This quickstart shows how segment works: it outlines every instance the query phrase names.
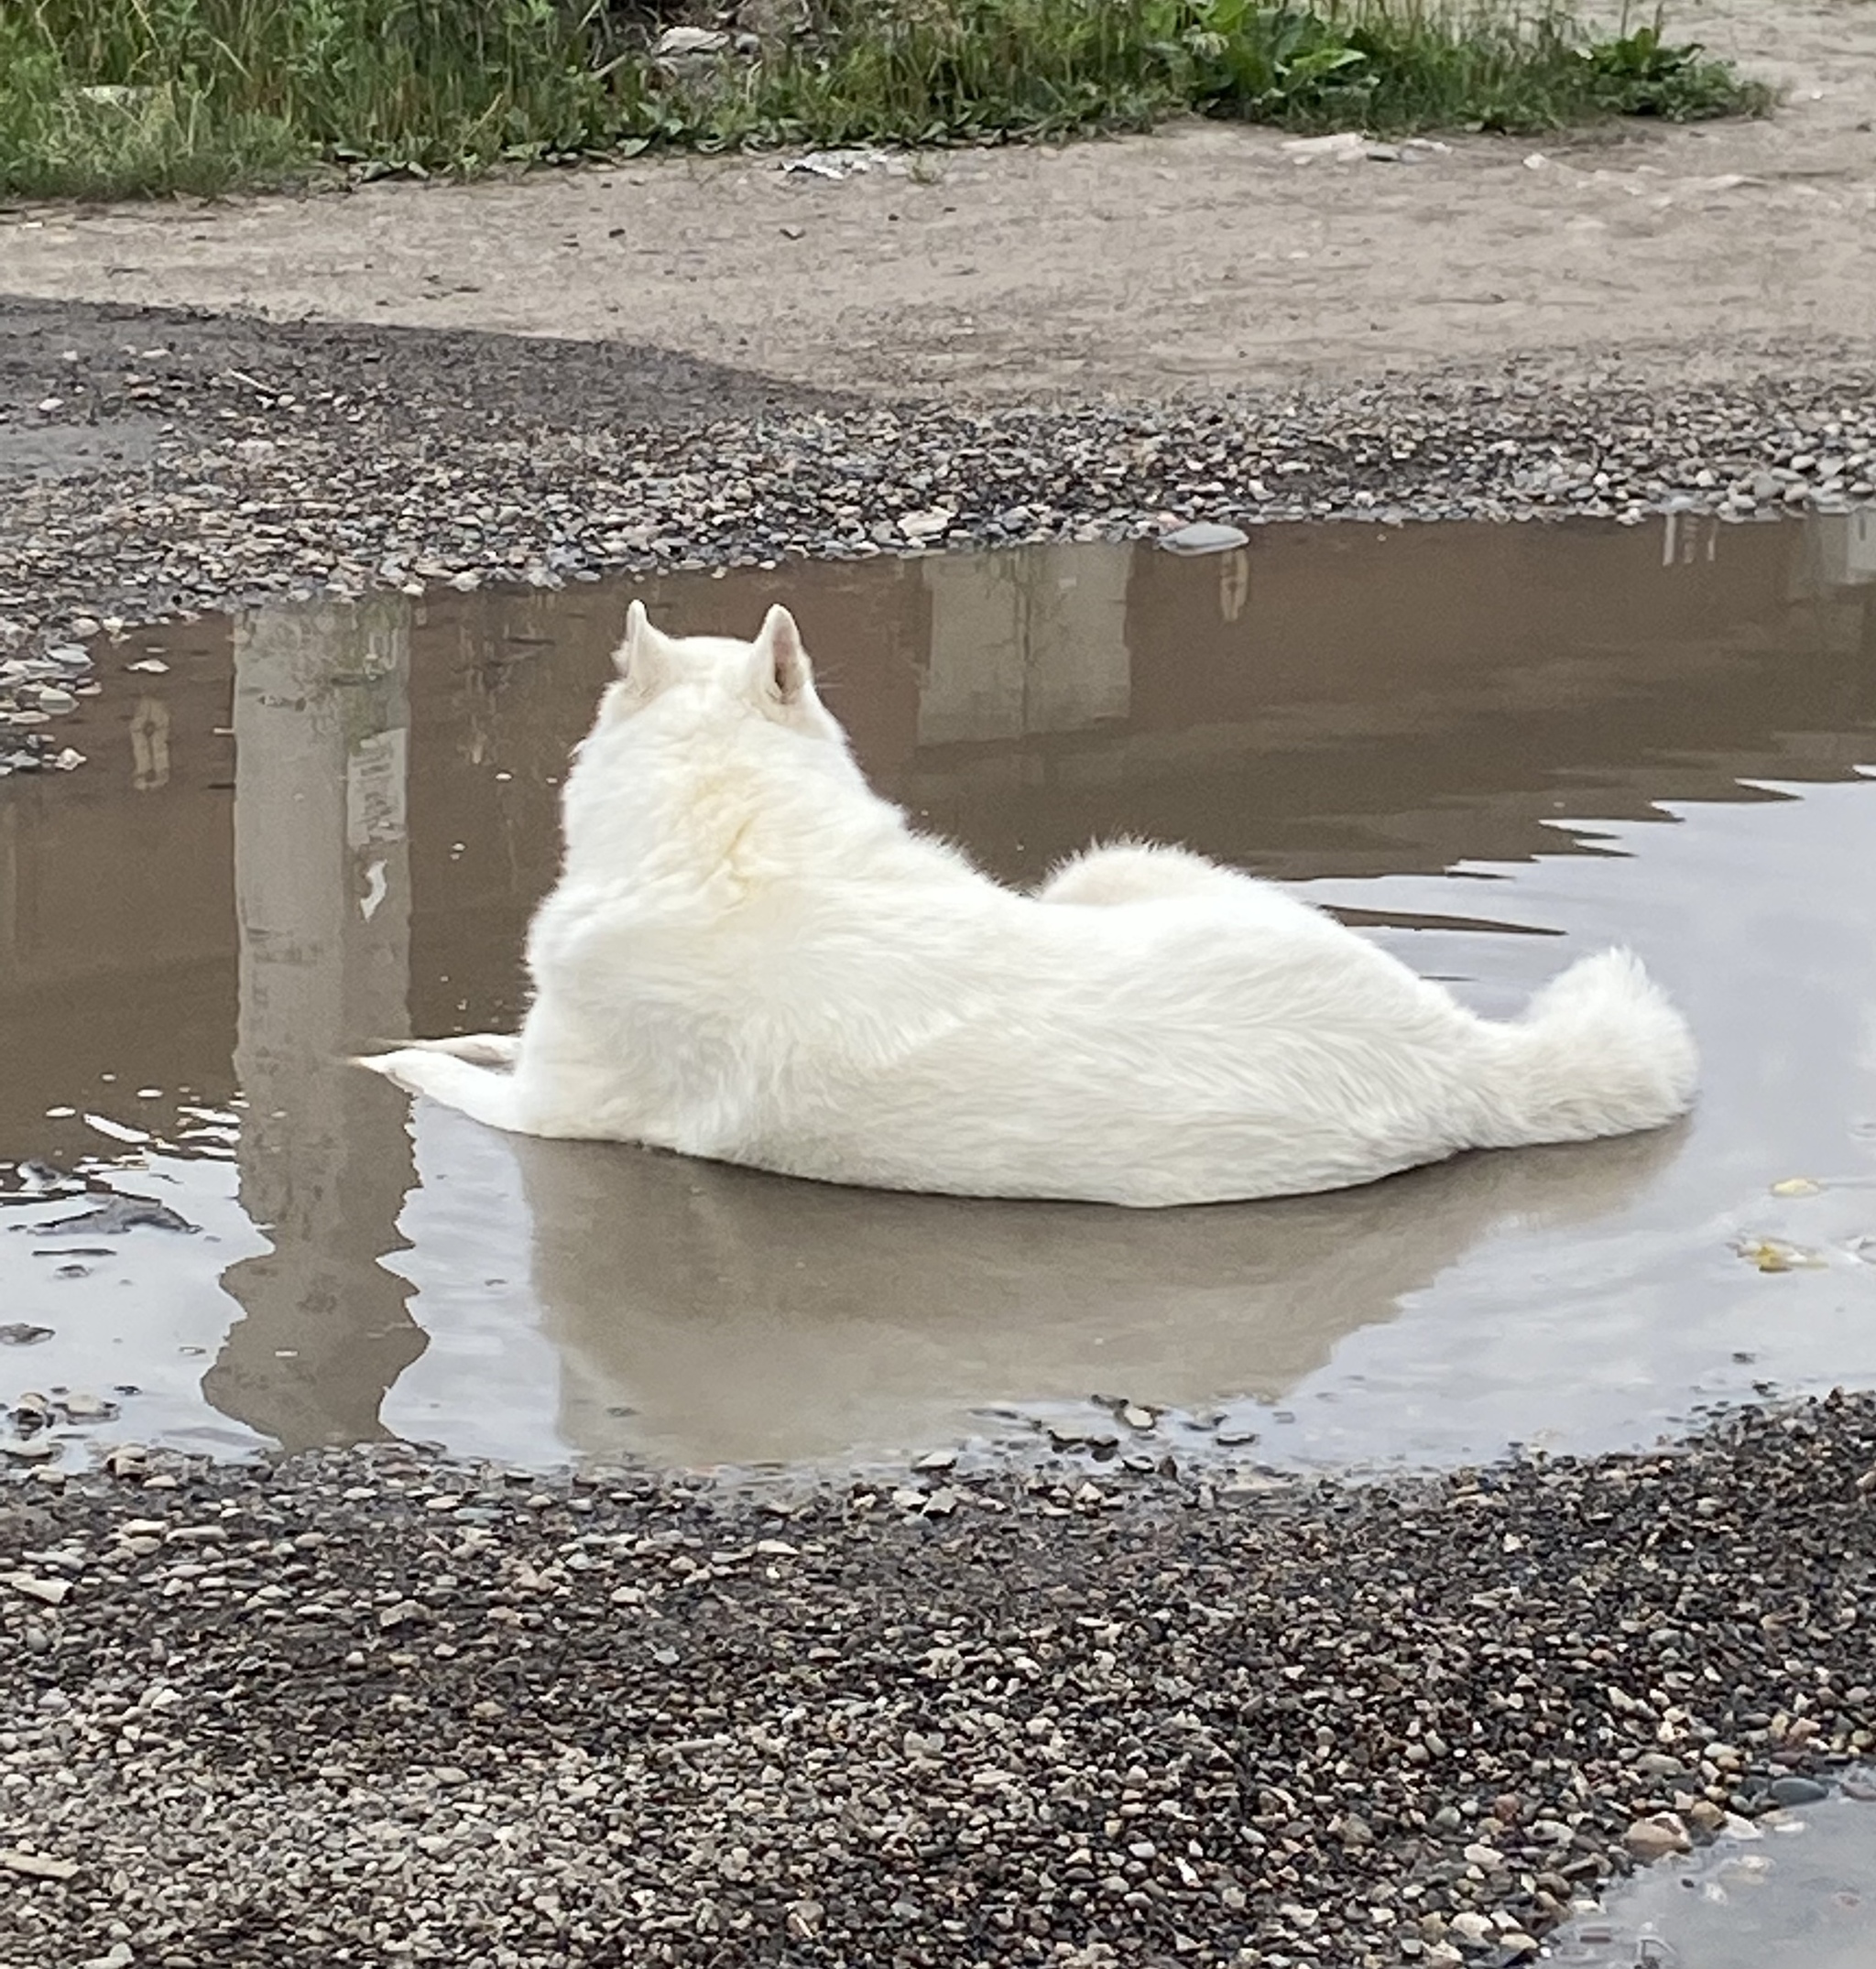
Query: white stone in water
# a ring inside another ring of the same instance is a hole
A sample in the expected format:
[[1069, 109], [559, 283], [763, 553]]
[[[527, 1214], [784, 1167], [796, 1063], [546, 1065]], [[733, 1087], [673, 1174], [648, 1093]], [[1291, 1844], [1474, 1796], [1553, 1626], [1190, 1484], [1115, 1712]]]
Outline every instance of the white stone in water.
[[1645, 1863], [1674, 1854], [1685, 1853], [1690, 1849], [1691, 1842], [1682, 1821], [1674, 1813], [1663, 1812], [1639, 1821], [1630, 1826], [1625, 1835], [1625, 1842], [1631, 1853]]
[[1159, 544], [1165, 550], [1184, 555], [1197, 555], [1228, 551], [1248, 545], [1249, 537], [1242, 528], [1224, 523], [1199, 521], [1182, 527], [1161, 537]]

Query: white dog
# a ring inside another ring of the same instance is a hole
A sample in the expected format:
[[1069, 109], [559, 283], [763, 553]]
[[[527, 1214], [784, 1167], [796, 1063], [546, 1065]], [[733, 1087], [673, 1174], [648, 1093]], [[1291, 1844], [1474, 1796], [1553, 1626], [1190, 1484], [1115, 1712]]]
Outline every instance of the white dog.
[[1622, 1135], [1663, 1125], [1689, 1105], [1696, 1059], [1685, 1024], [1626, 952], [1587, 957], [1548, 984], [1516, 1022], [1484, 1020], [1354, 931], [1272, 886], [1172, 848], [1113, 844], [1071, 860], [1035, 895], [1002, 887], [870, 790], [817, 694], [793, 618], [772, 607], [755, 642], [662, 636], [635, 601], [612, 681], [563, 789], [564, 872], [533, 919], [527, 952], [535, 994], [518, 1039], [490, 1034], [410, 1046], [365, 1061], [405, 1088], [525, 1136], [620, 1139], [828, 1181], [887, 1189], [1163, 1206], [1337, 1189], [1468, 1150]]

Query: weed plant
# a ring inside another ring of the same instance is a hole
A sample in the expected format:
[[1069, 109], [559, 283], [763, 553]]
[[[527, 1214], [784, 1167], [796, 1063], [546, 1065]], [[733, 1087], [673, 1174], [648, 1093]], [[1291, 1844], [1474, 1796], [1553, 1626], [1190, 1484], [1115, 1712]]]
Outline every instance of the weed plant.
[[1250, 120], [1302, 131], [1542, 130], [1625, 115], [1685, 120], [1764, 111], [1768, 92], [1665, 33], [1659, 19], [1598, 38], [1557, 0], [1522, 8], [1479, 0], [1323, 0], [1275, 6], [1249, 0], [797, 0], [799, 14], [764, 38], [697, 60], [660, 61], [652, 49], [677, 8], [643, 0], [0, 0], [0, 194], [99, 196], [220, 191], [334, 170], [472, 173], [499, 165], [618, 155], [654, 145], [705, 150], [784, 145], [986, 143], [1145, 128], [1183, 113]]

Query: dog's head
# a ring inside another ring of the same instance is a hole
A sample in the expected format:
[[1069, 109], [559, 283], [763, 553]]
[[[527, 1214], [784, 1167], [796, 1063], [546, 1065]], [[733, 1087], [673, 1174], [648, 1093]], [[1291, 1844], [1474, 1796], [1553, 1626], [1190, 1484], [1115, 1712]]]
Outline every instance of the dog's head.
[[847, 751], [845, 733], [821, 702], [797, 625], [785, 606], [771, 605], [754, 641], [715, 636], [673, 637], [653, 626], [642, 602], [634, 599], [628, 611], [626, 633], [613, 658], [617, 675], [603, 695], [601, 726], [651, 716], [663, 723], [725, 727], [732, 722], [760, 721]]
[[785, 607], [771, 607], [753, 642], [719, 636], [668, 636], [652, 625], [642, 604], [634, 600], [594, 726], [577, 746], [562, 795], [562, 824], [569, 861], [594, 859], [610, 870], [697, 845], [701, 832], [712, 855], [722, 847], [712, 830], [736, 832], [754, 803], [774, 805], [800, 796], [808, 811], [821, 812], [829, 789], [865, 786], [843, 730], [820, 702], [796, 625]]

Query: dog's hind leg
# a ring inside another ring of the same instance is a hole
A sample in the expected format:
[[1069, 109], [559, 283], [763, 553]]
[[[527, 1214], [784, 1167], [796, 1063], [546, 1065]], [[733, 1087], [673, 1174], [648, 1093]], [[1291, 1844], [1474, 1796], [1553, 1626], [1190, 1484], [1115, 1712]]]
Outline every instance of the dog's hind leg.
[[519, 1087], [512, 1076], [441, 1050], [408, 1047], [388, 1053], [357, 1058], [356, 1063], [382, 1075], [412, 1094], [425, 1095], [488, 1126], [513, 1133], [532, 1134], [542, 1132], [528, 1123]]
[[489, 1033], [462, 1035], [429, 1039], [415, 1039], [405, 1041], [402, 1049], [441, 1053], [486, 1067], [512, 1068], [519, 1055], [520, 1036]]
[[1091, 848], [1060, 865], [1037, 893], [1037, 900], [1052, 903], [1109, 906], [1178, 897], [1242, 896], [1248, 888], [1260, 891], [1265, 887], [1255, 878], [1219, 865], [1186, 850], [1143, 843], [1121, 843]]

